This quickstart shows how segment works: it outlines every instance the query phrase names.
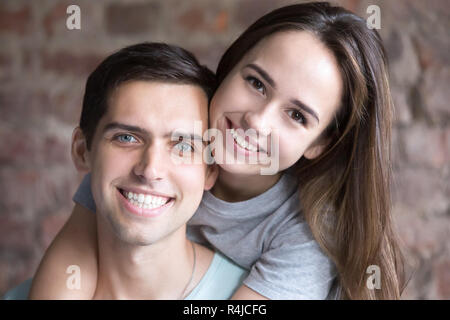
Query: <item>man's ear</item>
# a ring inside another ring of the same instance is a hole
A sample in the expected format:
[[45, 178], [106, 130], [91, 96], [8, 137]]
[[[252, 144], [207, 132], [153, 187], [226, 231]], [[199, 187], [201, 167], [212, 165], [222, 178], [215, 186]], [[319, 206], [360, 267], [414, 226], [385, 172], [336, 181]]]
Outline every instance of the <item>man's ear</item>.
[[322, 154], [324, 152], [328, 145], [331, 141], [331, 139], [322, 139], [318, 141], [313, 143], [312, 145], [308, 147], [304, 153], [304, 157], [310, 160], [312, 160], [316, 158]]
[[76, 127], [73, 132], [72, 137], [71, 153], [74, 164], [78, 171], [86, 173], [90, 171], [89, 152], [87, 148], [86, 140], [84, 135], [80, 127]]
[[214, 185], [218, 176], [219, 170], [219, 169], [217, 164], [211, 164], [213, 165], [208, 165], [206, 175], [204, 190], [210, 190]]

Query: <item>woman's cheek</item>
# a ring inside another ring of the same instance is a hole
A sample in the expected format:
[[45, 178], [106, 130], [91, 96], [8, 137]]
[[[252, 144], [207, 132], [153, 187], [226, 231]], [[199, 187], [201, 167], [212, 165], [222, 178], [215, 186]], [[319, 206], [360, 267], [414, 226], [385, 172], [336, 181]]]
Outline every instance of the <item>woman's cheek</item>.
[[298, 137], [294, 137], [280, 137], [279, 148], [280, 168], [286, 169], [295, 164], [303, 155], [304, 151], [304, 147], [301, 143], [302, 139]]

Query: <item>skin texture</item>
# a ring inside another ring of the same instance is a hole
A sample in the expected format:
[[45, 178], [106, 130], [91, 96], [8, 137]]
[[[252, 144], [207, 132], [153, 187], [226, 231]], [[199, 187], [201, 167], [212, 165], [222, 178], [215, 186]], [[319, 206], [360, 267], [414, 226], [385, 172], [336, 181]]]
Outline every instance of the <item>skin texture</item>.
[[[219, 129], [226, 137], [226, 118], [236, 127], [245, 130], [254, 129], [259, 137], [253, 137], [258, 142], [265, 138], [279, 140], [279, 174], [268, 176], [259, 175], [262, 164], [220, 164], [218, 180], [211, 190], [216, 197], [231, 202], [246, 200], [262, 193], [274, 185], [281, 175], [282, 171], [290, 167], [303, 156], [310, 159], [317, 157], [326, 147], [327, 141], [319, 140], [320, 135], [334, 117], [338, 109], [341, 96], [342, 82], [337, 64], [333, 55], [320, 41], [308, 32], [297, 31], [277, 33], [262, 40], [251, 50], [244, 57], [225, 79], [213, 97], [210, 107], [210, 127]], [[81, 234], [67, 231], [75, 228], [67, 225], [52, 246], [71, 251], [70, 243], [76, 241], [86, 254], [73, 254], [91, 274], [96, 274], [96, 265], [92, 261], [96, 251], [91, 242], [95, 235]], [[44, 266], [38, 273], [40, 279], [66, 265], [54, 248], [46, 253]], [[267, 299], [244, 285], [234, 293], [233, 299]], [[78, 223], [95, 224], [93, 215], [86, 214], [86, 209], [76, 206], [72, 215], [79, 215]], [[65, 294], [60, 292], [65, 280], [62, 276], [54, 281], [54, 294], [60, 297]], [[46, 284], [35, 281], [35, 297], [41, 297]], [[319, 120], [296, 105], [293, 100], [299, 101], [313, 110]], [[79, 295], [86, 298], [93, 296], [92, 284], [88, 284]], [[255, 65], [265, 72], [273, 81], [274, 85], [269, 83], [257, 70], [247, 65]], [[101, 189], [108, 190], [108, 185], [102, 185]]]
[[[82, 172], [92, 172], [92, 188], [97, 207], [97, 214], [92, 216], [97, 218], [98, 249], [98, 277], [94, 299], [175, 299], [179, 298], [192, 273], [193, 254], [191, 244], [186, 238], [186, 222], [193, 215], [199, 204], [204, 190], [211, 189], [218, 171], [202, 162], [181, 164], [175, 160], [191, 157], [195, 153], [202, 153], [204, 143], [186, 138], [182, 141], [172, 139], [172, 132], [193, 133], [194, 121], [203, 124], [202, 131], [207, 130], [207, 99], [201, 88], [195, 86], [136, 81], [120, 85], [110, 97], [108, 110], [98, 124], [91, 149], [87, 150], [83, 132], [76, 127], [73, 137], [73, 159], [78, 170]], [[161, 194], [172, 198], [171, 203], [159, 216], [147, 217], [135, 215], [125, 206], [118, 188]], [[197, 266], [193, 281], [187, 291], [192, 290], [206, 271], [212, 259], [213, 252], [197, 244]]]
[[[103, 299], [178, 299], [191, 275], [193, 257], [190, 244], [186, 238], [186, 223], [195, 212], [201, 200], [204, 189], [210, 189], [216, 178], [204, 163], [177, 163], [178, 158], [189, 158], [195, 153], [203, 153], [203, 142], [189, 139], [172, 141], [173, 132], [180, 132], [190, 135], [194, 133], [194, 120], [203, 123], [202, 132], [207, 129], [207, 99], [201, 88], [195, 86], [145, 82], [132, 82], [120, 85], [110, 97], [108, 111], [98, 125], [91, 150], [84, 153], [84, 162], [92, 174], [91, 178], [93, 195], [97, 205], [97, 216], [99, 255], [99, 277], [94, 298]], [[132, 190], [155, 193], [172, 198], [172, 203], [160, 215], [149, 217], [138, 216], [131, 213], [123, 203], [119, 189]], [[202, 255], [198, 260], [200, 267], [196, 272], [205, 271], [212, 258], [212, 251], [207, 257]], [[107, 129], [111, 123], [136, 127], [140, 130], [118, 127]]]
[[[176, 157], [180, 157], [180, 149], [186, 148], [181, 157], [190, 157], [195, 152], [202, 154], [204, 144], [192, 141], [171, 141], [171, 133], [177, 130], [188, 133], [194, 132], [194, 121], [201, 121], [206, 131], [207, 115], [207, 100], [201, 89], [193, 86], [143, 82], [132, 82], [119, 86], [111, 96], [107, 113], [98, 124], [92, 146], [92, 151], [87, 154], [87, 163], [92, 174], [91, 181], [93, 194], [98, 211], [106, 220], [110, 221], [116, 234], [124, 241], [131, 244], [149, 245], [160, 241], [177, 230], [183, 237], [185, 233], [181, 228], [195, 211], [200, 203], [205, 185], [206, 164], [176, 164]], [[163, 216], [153, 219], [144, 219], [128, 214], [118, 200], [118, 188], [126, 189], [137, 188], [143, 191], [153, 191], [175, 198], [175, 202]], [[105, 131], [105, 127], [112, 123], [118, 123], [141, 128], [146, 132], [140, 132], [115, 128]], [[195, 146], [194, 151], [188, 149]]]
[[[259, 174], [262, 164], [221, 164], [218, 180], [212, 191], [215, 195], [228, 201], [241, 201], [260, 194], [270, 188], [278, 179], [282, 171], [296, 163], [303, 156], [312, 159], [318, 156], [324, 149], [328, 142], [317, 139], [333, 118], [338, 108], [342, 89], [340, 74], [333, 55], [312, 33], [295, 31], [279, 33], [264, 39], [253, 48], [228, 75], [215, 93], [210, 106], [210, 125], [226, 135], [226, 119], [233, 123], [233, 127], [240, 128], [245, 131], [251, 129], [258, 133], [259, 139], [254, 141], [262, 141], [276, 137], [279, 142], [279, 174], [272, 176]], [[314, 111], [318, 119], [298, 107], [292, 100], [297, 100]], [[253, 65], [262, 70], [274, 81], [271, 85], [261, 74], [249, 65]], [[267, 137], [267, 132], [272, 132], [272, 136]], [[232, 151], [225, 149], [232, 155]]]

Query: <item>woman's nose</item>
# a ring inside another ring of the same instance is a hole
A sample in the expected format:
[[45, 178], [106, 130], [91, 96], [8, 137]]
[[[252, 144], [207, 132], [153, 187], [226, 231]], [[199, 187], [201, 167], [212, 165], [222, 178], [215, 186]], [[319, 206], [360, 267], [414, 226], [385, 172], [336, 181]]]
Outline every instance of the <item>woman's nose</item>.
[[244, 115], [244, 129], [246, 130], [250, 129], [254, 129], [258, 134], [266, 136], [270, 134], [271, 129], [275, 120], [275, 116], [273, 111], [274, 107], [272, 104], [267, 104], [257, 110], [251, 110], [247, 111]]

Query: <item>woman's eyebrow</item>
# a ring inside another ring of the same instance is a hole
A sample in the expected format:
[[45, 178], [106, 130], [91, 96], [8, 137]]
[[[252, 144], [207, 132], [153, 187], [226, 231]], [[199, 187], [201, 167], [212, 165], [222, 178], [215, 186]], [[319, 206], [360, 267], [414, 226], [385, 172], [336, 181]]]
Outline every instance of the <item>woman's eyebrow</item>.
[[316, 112], [311, 108], [307, 106], [307, 105], [296, 99], [291, 99], [290, 102], [296, 105], [303, 110], [308, 113], [316, 119], [318, 123], [320, 123], [319, 118]]
[[257, 65], [252, 63], [248, 64], [243, 68], [250, 68], [256, 71], [272, 88], [276, 89], [276, 84], [274, 80], [270, 76], [267, 72]]
[[[253, 63], [249, 63], [251, 64], [247, 64], [244, 68], [250, 68], [254, 70], [268, 83], [272, 86], [272, 88], [276, 89], [276, 84], [272, 77], [263, 69], [259, 66]], [[311, 108], [302, 102], [296, 99], [291, 99], [290, 102], [296, 105], [303, 110], [308, 113], [316, 119], [318, 123], [320, 122], [317, 113]]]

